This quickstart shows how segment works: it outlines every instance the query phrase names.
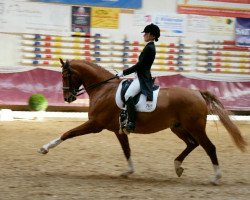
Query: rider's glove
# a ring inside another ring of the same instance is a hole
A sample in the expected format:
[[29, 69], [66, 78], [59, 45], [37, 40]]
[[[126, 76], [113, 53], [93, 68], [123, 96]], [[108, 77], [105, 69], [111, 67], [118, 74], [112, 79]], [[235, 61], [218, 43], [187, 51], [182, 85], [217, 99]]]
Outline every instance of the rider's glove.
[[117, 73], [116, 76], [121, 77], [123, 76], [123, 71], [121, 71]]

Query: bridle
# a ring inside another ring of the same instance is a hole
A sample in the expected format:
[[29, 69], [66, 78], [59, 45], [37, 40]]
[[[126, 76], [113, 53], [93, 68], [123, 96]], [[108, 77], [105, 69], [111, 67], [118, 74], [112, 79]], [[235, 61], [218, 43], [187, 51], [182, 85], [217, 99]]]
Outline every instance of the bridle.
[[66, 77], [68, 82], [68, 86], [65, 87], [65, 86], [62, 87], [63, 91], [67, 91], [71, 94], [73, 98], [75, 98], [80, 95], [84, 94], [87, 91], [85, 90], [90, 90], [102, 85], [110, 81], [110, 80], [117, 79], [115, 78], [119, 79], [119, 77], [118, 76], [114, 76], [106, 80], [90, 85], [85, 88], [84, 87], [79, 89], [79, 87], [83, 84], [81, 83], [78, 88], [74, 85], [73, 84], [72, 78], [73, 72], [72, 68], [70, 66], [68, 61], [67, 60], [65, 64], [61, 59], [62, 67], [62, 75], [64, 79]]
[[[68, 82], [68, 86], [64, 86], [62, 87], [63, 91], [67, 91], [71, 93], [74, 97], [76, 97], [80, 95], [85, 93], [87, 91], [83, 88], [79, 89], [80, 88], [76, 88], [73, 84], [72, 77], [73, 72], [71, 68], [68, 63], [68, 65], [67, 68], [63, 66], [62, 74], [63, 78], [66, 77]], [[66, 63], [67, 65], [67, 62]]]

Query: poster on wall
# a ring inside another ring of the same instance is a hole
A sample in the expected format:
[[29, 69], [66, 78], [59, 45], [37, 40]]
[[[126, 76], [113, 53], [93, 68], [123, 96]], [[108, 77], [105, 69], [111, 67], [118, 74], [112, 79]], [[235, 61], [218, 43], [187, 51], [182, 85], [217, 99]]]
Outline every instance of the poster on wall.
[[235, 25], [235, 18], [225, 17], [212, 16], [208, 16], [209, 18], [209, 32], [207, 32], [211, 35], [231, 36], [233, 37]]
[[119, 19], [120, 9], [118, 8], [113, 8], [97, 7], [93, 7], [91, 11], [91, 27], [94, 28], [107, 28], [118, 29], [119, 25]]
[[30, 2], [26, 2], [18, 0], [11, 0], [13, 1], [5, 0], [1, 0], [0, 7], [0, 32], [17, 33], [37, 33], [41, 34], [62, 35], [68, 35], [70, 32], [70, 18], [67, 16], [70, 16], [70, 7], [62, 5], [52, 5], [42, 4], [38, 6], [34, 3]]
[[250, 19], [244, 18], [236, 18], [235, 31], [235, 39], [236, 45], [241, 46], [245, 46], [250, 47]]
[[134, 25], [137, 26], [143, 27], [151, 23], [158, 25], [161, 30], [161, 35], [164, 36], [176, 36], [176, 37], [180, 36], [184, 36], [186, 33], [186, 15], [168, 14], [169, 15], [163, 14], [152, 14], [141, 12], [136, 12], [134, 16]]
[[173, 14], [169, 15], [165, 15], [157, 14], [159, 15], [154, 15], [153, 22], [160, 27], [161, 31], [163, 36], [177, 36], [175, 37], [184, 36], [186, 33], [186, 15], [177, 15]]
[[187, 15], [187, 31], [190, 33], [208, 33], [209, 31], [209, 17], [207, 16], [195, 15], [189, 14], [191, 15]]
[[142, 7], [142, 0], [105, 0], [68, 0], [38, 0], [36, 1], [51, 3], [56, 3], [73, 4], [84, 5], [93, 6], [104, 7], [108, 7], [125, 8], [138, 9]]
[[76, 6], [72, 6], [72, 32], [77, 32], [88, 33], [89, 35], [90, 31], [90, 21], [91, 9], [90, 7]]
[[250, 1], [248, 0], [205, 0], [207, 1], [201, 0], [178, 0], [177, 3], [177, 12], [183, 14], [194, 14], [201, 15], [216, 16], [233, 17], [250, 18]]
[[226, 17], [210, 16], [192, 15], [192, 14], [187, 16], [187, 31], [190, 33], [200, 33], [210, 35], [230, 36], [232, 37], [234, 36], [235, 18]]
[[152, 23], [153, 23], [153, 15], [151, 14], [138, 11], [137, 10], [134, 14], [134, 24], [133, 22], [134, 26], [146, 27], [145, 26]]

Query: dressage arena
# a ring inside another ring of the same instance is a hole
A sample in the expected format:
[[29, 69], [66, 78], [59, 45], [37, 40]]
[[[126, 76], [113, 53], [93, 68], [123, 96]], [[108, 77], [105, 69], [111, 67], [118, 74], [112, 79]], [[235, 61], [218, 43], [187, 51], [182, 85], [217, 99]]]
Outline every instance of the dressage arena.
[[[214, 186], [209, 183], [210, 179], [213, 175], [213, 170], [209, 159], [204, 150], [199, 147], [192, 152], [183, 163], [184, 171], [182, 177], [178, 178], [174, 170], [174, 159], [185, 147], [184, 143], [175, 136], [169, 129], [161, 132], [149, 135], [141, 135], [129, 134], [133, 160], [135, 165], [135, 173], [128, 178], [123, 178], [118, 175], [127, 170], [127, 163], [117, 139], [113, 133], [106, 131], [96, 134], [86, 135], [66, 141], [50, 151], [47, 155], [41, 155], [36, 152], [42, 145], [59, 136], [64, 132], [83, 123], [83, 119], [46, 118], [42, 120], [26, 120], [0, 121], [1, 158], [0, 163], [0, 199], [22, 200], [51, 200], [58, 199], [62, 200], [77, 199], [142, 199], [195, 199], [238, 200], [248, 200], [250, 195], [250, 153], [249, 146], [245, 153], [240, 152], [233, 143], [229, 135], [219, 122], [209, 121], [207, 127], [209, 137], [217, 148], [218, 157], [223, 174], [222, 180], [218, 186]], [[238, 121], [236, 123], [250, 144], [250, 121]]]

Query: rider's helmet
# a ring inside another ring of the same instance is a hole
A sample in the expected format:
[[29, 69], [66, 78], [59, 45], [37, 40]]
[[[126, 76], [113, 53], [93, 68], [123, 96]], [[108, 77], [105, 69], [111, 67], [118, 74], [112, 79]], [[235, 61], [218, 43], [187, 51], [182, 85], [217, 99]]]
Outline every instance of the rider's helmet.
[[149, 33], [153, 35], [154, 37], [155, 35], [155, 40], [157, 43], [159, 36], [160, 38], [160, 30], [158, 26], [152, 23], [148, 25], [144, 28], [144, 29], [142, 33]]

